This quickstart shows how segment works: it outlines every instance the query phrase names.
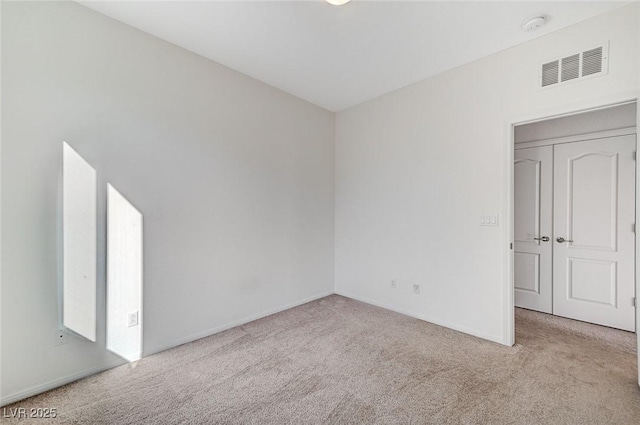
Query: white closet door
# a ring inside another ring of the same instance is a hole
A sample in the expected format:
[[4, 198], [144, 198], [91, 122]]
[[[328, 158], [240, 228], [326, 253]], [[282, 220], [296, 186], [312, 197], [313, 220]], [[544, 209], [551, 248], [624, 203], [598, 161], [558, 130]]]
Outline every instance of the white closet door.
[[635, 330], [635, 311], [633, 300], [635, 293], [634, 274], [635, 236], [633, 227], [635, 220], [635, 166], [634, 153], [636, 146], [635, 134], [596, 140], [556, 145], [554, 151], [554, 183], [553, 314], [630, 331]]
[[514, 265], [515, 305], [521, 307], [548, 313], [552, 313], [552, 228], [553, 146], [540, 147], [515, 150], [514, 155], [515, 214], [514, 245]]

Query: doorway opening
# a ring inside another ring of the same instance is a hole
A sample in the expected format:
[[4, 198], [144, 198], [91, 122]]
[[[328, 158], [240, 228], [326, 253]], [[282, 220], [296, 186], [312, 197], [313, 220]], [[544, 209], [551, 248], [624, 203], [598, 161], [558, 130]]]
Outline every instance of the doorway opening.
[[[575, 320], [636, 333], [636, 273], [637, 169], [636, 165], [638, 109], [636, 100], [576, 113], [521, 123], [513, 125], [512, 214], [512, 273], [514, 320], [517, 329], [518, 321], [557, 320], [550, 317], [544, 318], [539, 313]], [[579, 328], [586, 324], [573, 323]]]

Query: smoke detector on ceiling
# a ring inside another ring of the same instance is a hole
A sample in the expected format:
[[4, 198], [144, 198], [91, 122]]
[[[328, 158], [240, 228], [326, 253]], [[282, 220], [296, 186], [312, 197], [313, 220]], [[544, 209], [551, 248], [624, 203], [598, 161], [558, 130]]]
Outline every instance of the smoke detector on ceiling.
[[536, 30], [543, 26], [546, 22], [546, 18], [543, 16], [536, 16], [526, 21], [522, 26], [523, 31], [531, 32]]

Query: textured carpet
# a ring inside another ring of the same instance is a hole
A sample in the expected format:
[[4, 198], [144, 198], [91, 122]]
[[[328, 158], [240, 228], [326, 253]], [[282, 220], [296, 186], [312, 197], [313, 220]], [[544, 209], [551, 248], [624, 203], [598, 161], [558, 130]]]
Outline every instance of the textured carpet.
[[145, 358], [133, 365], [119, 367], [7, 407], [57, 407], [59, 418], [36, 420], [32, 423], [125, 424], [204, 424], [220, 423], [247, 424], [351, 424], [355, 423], [410, 424], [640, 424], [640, 392], [636, 380], [635, 334], [517, 309], [517, 346], [506, 347], [335, 295]]

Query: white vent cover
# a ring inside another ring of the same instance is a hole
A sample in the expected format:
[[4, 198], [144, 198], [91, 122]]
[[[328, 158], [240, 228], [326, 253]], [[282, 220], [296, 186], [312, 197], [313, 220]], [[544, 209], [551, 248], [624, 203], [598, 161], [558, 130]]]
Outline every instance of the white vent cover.
[[542, 64], [539, 79], [539, 88], [551, 87], [575, 80], [581, 80], [589, 77], [600, 76], [608, 73], [608, 43], [604, 43], [603, 45]]
[[545, 87], [553, 84], [557, 84], [559, 81], [559, 71], [560, 69], [558, 60], [556, 60], [542, 65], [542, 86]]
[[582, 76], [592, 75], [594, 74], [601, 73], [603, 69], [603, 47], [599, 47], [594, 49], [587, 51], [582, 54], [583, 59], [582, 72]]
[[579, 78], [580, 74], [580, 54], [577, 54], [561, 59], [561, 82], [563, 82], [578, 78]]

